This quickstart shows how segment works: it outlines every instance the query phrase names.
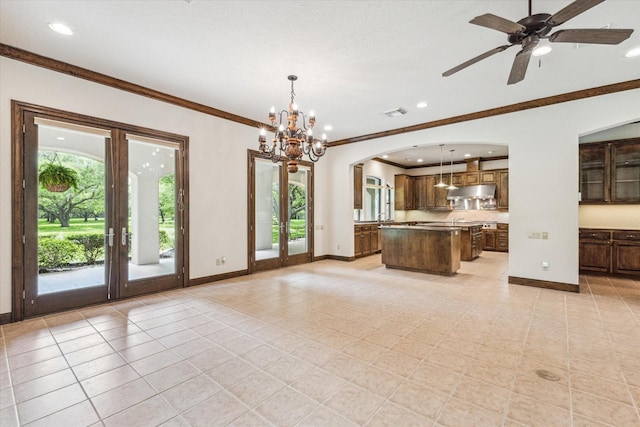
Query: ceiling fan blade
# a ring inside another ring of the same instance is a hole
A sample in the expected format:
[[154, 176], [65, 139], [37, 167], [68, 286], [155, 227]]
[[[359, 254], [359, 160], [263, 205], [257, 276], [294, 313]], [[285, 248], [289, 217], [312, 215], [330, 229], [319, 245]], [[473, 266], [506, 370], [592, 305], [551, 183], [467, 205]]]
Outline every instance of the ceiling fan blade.
[[616, 45], [629, 38], [633, 31], [633, 29], [570, 29], [568, 30], [561, 30], [554, 33], [549, 37], [549, 42], [565, 42], [572, 43], [595, 44], [603, 44]]
[[442, 76], [445, 77], [449, 76], [473, 64], [505, 50], [514, 45], [503, 45], [490, 50], [467, 61], [443, 73]]
[[561, 24], [569, 20], [595, 6], [605, 1], [606, 0], [577, 0], [567, 6], [554, 14], [547, 20], [548, 24], [552, 26], [556, 26]]
[[500, 17], [489, 13], [481, 15], [474, 18], [469, 22], [473, 24], [496, 30], [505, 33], [509, 34], [518, 33], [526, 29], [524, 26], [515, 22]]
[[532, 43], [529, 45], [524, 46], [522, 50], [516, 54], [511, 70], [507, 84], [509, 85], [517, 83], [524, 79], [533, 49], [537, 43]]

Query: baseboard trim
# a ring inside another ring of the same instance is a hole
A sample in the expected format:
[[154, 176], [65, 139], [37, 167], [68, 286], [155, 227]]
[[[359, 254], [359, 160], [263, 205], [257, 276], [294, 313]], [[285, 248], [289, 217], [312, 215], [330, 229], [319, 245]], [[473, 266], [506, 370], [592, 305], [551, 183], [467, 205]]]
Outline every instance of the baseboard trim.
[[249, 271], [247, 269], [231, 272], [215, 275], [210, 276], [206, 276], [193, 279], [190, 279], [188, 283], [188, 287], [201, 285], [228, 279], [249, 275]]
[[509, 276], [508, 279], [508, 283], [541, 288], [564, 291], [578, 293], [580, 292], [580, 284], [573, 284], [558, 282], [547, 281], [541, 280]]
[[0, 325], [11, 323], [12, 318], [12, 314], [10, 313], [1, 313], [0, 316]]
[[353, 261], [357, 258], [355, 256], [347, 257], [347, 256], [327, 255], [326, 254], [326, 259], [333, 260], [349, 262]]

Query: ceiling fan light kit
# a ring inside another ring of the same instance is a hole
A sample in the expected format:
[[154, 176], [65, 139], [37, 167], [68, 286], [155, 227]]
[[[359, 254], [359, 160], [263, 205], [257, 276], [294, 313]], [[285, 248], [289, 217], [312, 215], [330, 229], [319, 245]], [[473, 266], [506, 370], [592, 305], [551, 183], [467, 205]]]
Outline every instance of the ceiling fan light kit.
[[[509, 44], [497, 47], [473, 58], [443, 73], [444, 78], [517, 44], [523, 48], [516, 54], [508, 80], [507, 84], [516, 84], [524, 79], [531, 55], [538, 56], [543, 55], [536, 49], [540, 42], [540, 50], [546, 42], [597, 44], [616, 45], [629, 38], [634, 29], [612, 29], [608, 28], [588, 29], [574, 29], [560, 30], [548, 35], [554, 28], [592, 8], [606, 0], [576, 0], [553, 15], [547, 13], [531, 14], [531, 0], [529, 0], [529, 15], [517, 22], [512, 21], [489, 13], [473, 18], [470, 23], [505, 33]], [[552, 49], [547, 45], [545, 54]]]

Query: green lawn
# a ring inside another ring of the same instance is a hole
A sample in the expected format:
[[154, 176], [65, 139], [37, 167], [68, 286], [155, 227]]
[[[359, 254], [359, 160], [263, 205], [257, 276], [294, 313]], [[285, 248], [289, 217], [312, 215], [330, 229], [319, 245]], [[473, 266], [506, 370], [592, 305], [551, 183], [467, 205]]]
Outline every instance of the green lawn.
[[[306, 237], [306, 231], [305, 229], [306, 225], [306, 221], [303, 219], [291, 219], [290, 222], [290, 235], [289, 237], [291, 240]], [[277, 224], [274, 224], [272, 228], [272, 240], [273, 244], [278, 242], [278, 234], [279, 228]]]
[[[97, 219], [99, 220], [89, 219], [86, 223], [83, 218], [71, 218], [69, 227], [61, 227], [59, 222], [49, 223], [44, 219], [40, 219], [38, 222], [38, 234], [40, 237], [51, 236], [55, 236], [61, 233], [64, 234], [105, 234], [105, 222], [103, 218]], [[165, 221], [165, 223], [159, 225], [159, 230], [165, 230], [173, 242], [175, 233], [174, 225], [174, 221]]]

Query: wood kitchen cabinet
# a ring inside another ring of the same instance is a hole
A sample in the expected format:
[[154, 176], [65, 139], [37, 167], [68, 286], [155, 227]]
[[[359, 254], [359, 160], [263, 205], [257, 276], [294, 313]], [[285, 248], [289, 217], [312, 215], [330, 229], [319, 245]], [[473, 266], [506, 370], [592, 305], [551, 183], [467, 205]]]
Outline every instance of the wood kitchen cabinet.
[[476, 225], [478, 226], [463, 227], [461, 231], [460, 243], [461, 255], [461, 261], [470, 261], [476, 258], [481, 254], [483, 247], [483, 234], [481, 225]]
[[505, 223], [497, 223], [496, 244], [496, 250], [502, 252], [508, 252], [509, 246], [509, 225]]
[[640, 276], [640, 230], [614, 230], [592, 229], [579, 229], [579, 270], [585, 272], [596, 272], [628, 276]]
[[504, 170], [499, 170], [498, 175], [498, 180], [496, 188], [496, 204], [498, 209], [508, 209], [509, 205], [509, 175], [508, 168]]
[[466, 172], [464, 175], [464, 185], [468, 186], [469, 185], [477, 185], [480, 183], [479, 178], [479, 172]]
[[356, 224], [354, 227], [354, 254], [356, 258], [371, 255], [379, 251], [379, 230], [377, 224]]
[[355, 164], [354, 167], [354, 209], [362, 209], [363, 207], [363, 164]]
[[497, 184], [498, 174], [497, 170], [488, 170], [486, 171], [480, 171], [479, 176], [480, 176], [480, 180], [479, 184]]
[[508, 224], [504, 223], [498, 223], [495, 229], [482, 229], [483, 245], [483, 250], [490, 251], [508, 252], [509, 244], [509, 235]]
[[451, 176], [452, 182], [454, 186], [461, 187], [467, 185], [465, 182], [465, 174], [463, 173], [456, 173]]
[[612, 254], [613, 262], [613, 273], [620, 274], [640, 276], [640, 231], [613, 231], [613, 250]]
[[414, 204], [415, 199], [413, 189], [413, 180], [411, 176], [402, 174], [403, 175], [395, 175], [394, 198], [394, 206], [395, 210], [410, 210], [415, 209]]
[[581, 196], [580, 204], [631, 204], [640, 203], [640, 137], [631, 139], [584, 144], [579, 146], [579, 185]]
[[483, 250], [490, 251], [496, 251], [496, 240], [497, 230], [490, 229], [487, 229], [483, 230]]
[[614, 203], [640, 203], [640, 137], [632, 141], [615, 143], [610, 146], [611, 152], [611, 201]]
[[411, 178], [413, 186], [413, 199], [414, 197], [413, 205], [415, 209], [427, 209], [427, 176], [416, 176]]
[[[395, 210], [425, 210], [441, 208], [447, 208], [449, 204], [447, 200], [448, 190], [444, 188], [438, 188], [434, 185], [440, 181], [440, 175], [428, 175], [412, 176], [404, 174], [395, 175], [394, 195], [395, 199], [394, 206]], [[483, 184], [496, 184], [496, 205], [498, 209], [508, 210], [509, 200], [509, 174], [508, 169], [496, 169], [494, 170], [466, 172], [453, 174], [443, 174], [442, 179], [448, 186], [451, 180], [456, 187]]]
[[[434, 187], [435, 199], [435, 208], [446, 208], [448, 205], [447, 197], [448, 191], [446, 187]], [[442, 181], [449, 186], [450, 180], [449, 176], [442, 176]], [[438, 180], [439, 182], [439, 177]]]

